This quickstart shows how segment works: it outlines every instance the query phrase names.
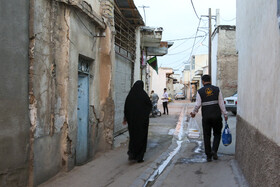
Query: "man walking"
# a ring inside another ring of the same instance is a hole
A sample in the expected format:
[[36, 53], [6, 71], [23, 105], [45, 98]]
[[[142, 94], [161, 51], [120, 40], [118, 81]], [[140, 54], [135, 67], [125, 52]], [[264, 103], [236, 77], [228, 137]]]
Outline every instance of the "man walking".
[[[202, 106], [202, 120], [203, 132], [205, 152], [208, 162], [212, 161], [212, 156], [214, 160], [218, 159], [217, 153], [219, 146], [221, 137], [222, 125], [223, 127], [221, 113], [223, 113], [226, 122], [228, 118], [227, 116], [227, 112], [225, 108], [222, 94], [219, 88], [215, 86], [211, 85], [211, 75], [202, 75], [202, 82], [204, 86], [198, 90], [196, 97], [196, 105], [194, 109], [190, 114], [193, 119], [201, 106]], [[214, 140], [211, 148], [211, 132], [213, 128]]]
[[164, 87], [164, 91], [162, 99], [163, 103], [164, 113], [162, 114], [167, 114], [168, 116], [168, 105], [167, 107], [168, 101], [168, 95], [166, 87], [165, 89]]
[[154, 91], [153, 89], [151, 92], [150, 98], [152, 102], [153, 105], [158, 102], [159, 98], [158, 96]]
[[158, 95], [153, 91], [155, 90], [152, 90], [151, 93], [150, 98], [152, 102], [152, 115], [154, 118], [157, 113], [156, 110], [157, 112], [157, 103], [159, 99]]

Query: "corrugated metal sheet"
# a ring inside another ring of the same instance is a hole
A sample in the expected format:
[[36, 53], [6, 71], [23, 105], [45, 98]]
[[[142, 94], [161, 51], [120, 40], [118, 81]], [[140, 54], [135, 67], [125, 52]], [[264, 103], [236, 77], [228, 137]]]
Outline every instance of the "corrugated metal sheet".
[[136, 26], [143, 26], [145, 25], [143, 20], [138, 10], [135, 5], [133, 0], [115, 0], [116, 5], [118, 9], [119, 9], [122, 14], [131, 25]]

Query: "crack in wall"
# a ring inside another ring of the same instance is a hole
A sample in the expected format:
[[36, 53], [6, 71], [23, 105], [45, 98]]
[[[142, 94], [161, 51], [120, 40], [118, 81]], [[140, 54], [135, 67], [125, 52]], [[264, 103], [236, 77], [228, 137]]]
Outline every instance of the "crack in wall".
[[[30, 4], [29, 53], [29, 102], [30, 128], [30, 136], [29, 145], [30, 149], [29, 158], [29, 177], [28, 186], [33, 186], [41, 180], [38, 173], [34, 167], [44, 167], [43, 160], [37, 161], [37, 154], [33, 152], [37, 145], [50, 146], [54, 145], [48, 142], [41, 144], [42, 139], [51, 137], [52, 142], [59, 136], [60, 142], [54, 141], [60, 143], [57, 151], [58, 159], [61, 159], [61, 168], [67, 171], [74, 167], [75, 153], [75, 129], [70, 129], [73, 127], [72, 120], [69, 125], [68, 118], [68, 101], [68, 88], [69, 80], [70, 42], [73, 44], [70, 38], [70, 12], [76, 8], [75, 6], [67, 6], [77, 2], [73, 1], [66, 1], [62, 3], [58, 0], [51, 0], [47, 3], [42, 3], [34, 0], [30, 0]], [[113, 143], [114, 101], [112, 97], [112, 62], [111, 58], [114, 53], [113, 46], [113, 39], [110, 35], [105, 41], [107, 59], [106, 57], [107, 64], [103, 66], [108, 75], [106, 81], [110, 85], [102, 91], [106, 93], [102, 100], [105, 102], [98, 103], [98, 112], [94, 106], [92, 107], [96, 131], [93, 138], [96, 148], [100, 147], [104, 150], [110, 149]], [[34, 7], [35, 1], [38, 8], [40, 6], [47, 12], [44, 14], [48, 19], [39, 18], [43, 13], [34, 12]], [[34, 27], [34, 15], [36, 18], [35, 22], [44, 21], [41, 25]], [[44, 28], [44, 32], [37, 36], [34, 32]], [[88, 16], [89, 13], [83, 9], [89, 9], [84, 7], [81, 11]], [[94, 27], [102, 28], [103, 20], [101, 26], [94, 23]], [[92, 22], [92, 16], [85, 17]], [[96, 38], [94, 38], [93, 47], [96, 43]], [[35, 42], [37, 42], [37, 46], [35, 48]], [[45, 173], [45, 168], [41, 170]], [[35, 94], [32, 90], [35, 89]], [[33, 165], [36, 161], [36, 166]]]

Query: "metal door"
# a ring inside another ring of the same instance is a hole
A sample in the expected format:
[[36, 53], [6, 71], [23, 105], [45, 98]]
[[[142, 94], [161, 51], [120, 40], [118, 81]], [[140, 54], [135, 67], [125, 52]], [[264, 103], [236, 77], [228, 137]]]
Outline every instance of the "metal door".
[[80, 164], [84, 163], [87, 159], [88, 151], [88, 131], [89, 111], [89, 80], [88, 75], [80, 73], [79, 72], [78, 81], [78, 106], [77, 111], [78, 115], [78, 130], [77, 137], [76, 158], [76, 164]]

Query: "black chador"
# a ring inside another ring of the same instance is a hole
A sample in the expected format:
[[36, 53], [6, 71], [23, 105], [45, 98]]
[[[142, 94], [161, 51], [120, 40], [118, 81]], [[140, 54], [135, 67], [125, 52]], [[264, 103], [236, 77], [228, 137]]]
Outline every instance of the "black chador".
[[127, 97], [125, 102], [124, 113], [124, 117], [128, 124], [128, 129], [130, 138], [129, 143], [128, 156], [129, 154], [129, 160], [136, 160], [139, 162], [143, 161], [144, 154], [146, 151], [148, 131], [149, 121], [149, 116], [152, 106], [150, 99], [146, 92], [144, 90], [144, 85], [143, 81], [136, 81], [130, 91]]

